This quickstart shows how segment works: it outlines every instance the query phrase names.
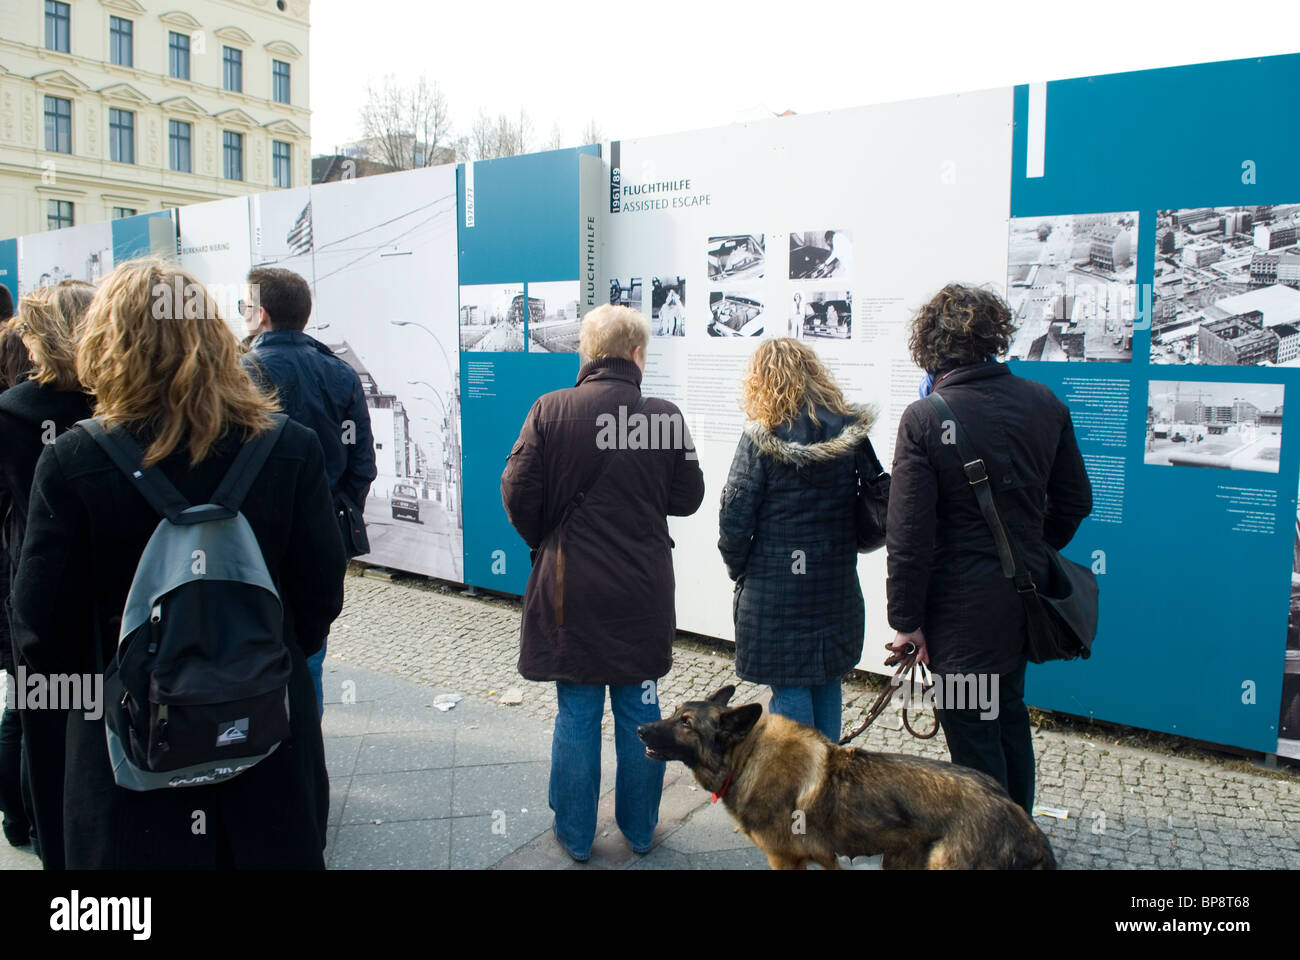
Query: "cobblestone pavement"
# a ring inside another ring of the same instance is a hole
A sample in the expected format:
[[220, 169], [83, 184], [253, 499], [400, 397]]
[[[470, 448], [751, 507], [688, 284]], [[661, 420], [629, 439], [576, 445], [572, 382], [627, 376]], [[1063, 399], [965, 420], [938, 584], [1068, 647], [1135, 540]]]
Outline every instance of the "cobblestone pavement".
[[[1115, 744], [1099, 729], [1090, 736], [1075, 731], [1037, 730], [1034, 737], [1038, 768], [1038, 805], [1068, 809], [1067, 819], [1037, 816], [1064, 868], [1300, 868], [1300, 774], [1293, 769], [1261, 770], [1241, 761], [1187, 758]], [[529, 716], [543, 735], [549, 731], [556, 707], [553, 685], [524, 681], [516, 672], [520, 613], [516, 603], [496, 598], [471, 598], [435, 588], [350, 576], [344, 612], [331, 630], [330, 657], [484, 703], [497, 702], [509, 687], [523, 691], [522, 704], [497, 708]], [[767, 689], [735, 680], [731, 657], [685, 642], [676, 649], [673, 670], [660, 682], [660, 698], [666, 710], [727, 683], [737, 684], [736, 702], [759, 699]], [[856, 744], [868, 748], [948, 759], [942, 732], [930, 741], [917, 741], [898, 728], [897, 710], [890, 710]], [[687, 824], [700, 817], [718, 819], [721, 813], [689, 777], [670, 770], [664, 817], [679, 817]], [[852, 680], [845, 682], [845, 725], [855, 724], [875, 695], [867, 682]], [[538, 866], [538, 858], [555, 846], [548, 833], [532, 849], [519, 851], [506, 866]], [[663, 857], [634, 862], [636, 866], [690, 866], [683, 858], [702, 851], [665, 850]], [[759, 866], [743, 836], [727, 843], [736, 852], [736, 866]], [[605, 735], [612, 740], [612, 719], [606, 714]]]

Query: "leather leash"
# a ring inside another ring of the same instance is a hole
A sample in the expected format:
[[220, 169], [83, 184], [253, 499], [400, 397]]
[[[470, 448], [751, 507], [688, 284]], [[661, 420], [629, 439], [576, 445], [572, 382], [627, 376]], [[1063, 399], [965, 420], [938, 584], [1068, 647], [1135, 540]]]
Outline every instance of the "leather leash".
[[[922, 699], [935, 685], [927, 667], [918, 662], [916, 646], [909, 643], [907, 650], [893, 652], [899, 659], [899, 664], [887, 687], [877, 698], [867, 712], [865, 717], [854, 730], [839, 740], [840, 745], [846, 745], [867, 729], [884, 710], [896, 691], [901, 687], [905, 679], [909, 686], [909, 700], [912, 696], [917, 682], [916, 672], [919, 668]], [[938, 733], [939, 723], [936, 714], [933, 728], [925, 733], [918, 733], [909, 723], [907, 706], [902, 708], [902, 723], [907, 732], [917, 739], [931, 739]]]

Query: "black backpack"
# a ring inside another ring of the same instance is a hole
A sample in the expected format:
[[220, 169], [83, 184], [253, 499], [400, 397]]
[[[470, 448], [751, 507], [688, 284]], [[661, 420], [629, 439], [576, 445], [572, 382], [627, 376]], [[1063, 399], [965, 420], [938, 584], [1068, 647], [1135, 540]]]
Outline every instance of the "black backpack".
[[276, 414], [273, 427], [245, 443], [208, 504], [191, 505], [158, 468], [140, 468], [144, 453], [125, 429], [106, 431], [98, 419], [79, 421], [162, 518], [138, 562], [123, 613], [117, 650], [105, 673], [106, 733], [115, 782], [135, 791], [216, 783], [234, 777], [270, 754], [289, 736], [288, 685], [292, 660], [283, 639], [283, 609], [255, 535], [238, 509], [288, 420]]

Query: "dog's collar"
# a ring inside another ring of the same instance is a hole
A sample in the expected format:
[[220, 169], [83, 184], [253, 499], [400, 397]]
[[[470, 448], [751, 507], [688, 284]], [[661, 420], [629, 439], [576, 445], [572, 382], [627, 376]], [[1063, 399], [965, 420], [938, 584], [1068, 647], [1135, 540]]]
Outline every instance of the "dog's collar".
[[724, 797], [732, 782], [734, 774], [734, 770], [729, 773], [720, 791], [716, 792], [712, 794], [712, 802], [715, 804]]

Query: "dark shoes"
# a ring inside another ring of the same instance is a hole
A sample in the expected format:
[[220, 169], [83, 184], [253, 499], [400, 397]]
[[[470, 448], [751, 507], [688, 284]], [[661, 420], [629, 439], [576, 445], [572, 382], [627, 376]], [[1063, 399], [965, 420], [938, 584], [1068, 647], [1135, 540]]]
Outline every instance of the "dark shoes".
[[25, 821], [17, 821], [6, 818], [3, 823], [3, 834], [10, 845], [19, 848], [35, 842], [35, 835]]

